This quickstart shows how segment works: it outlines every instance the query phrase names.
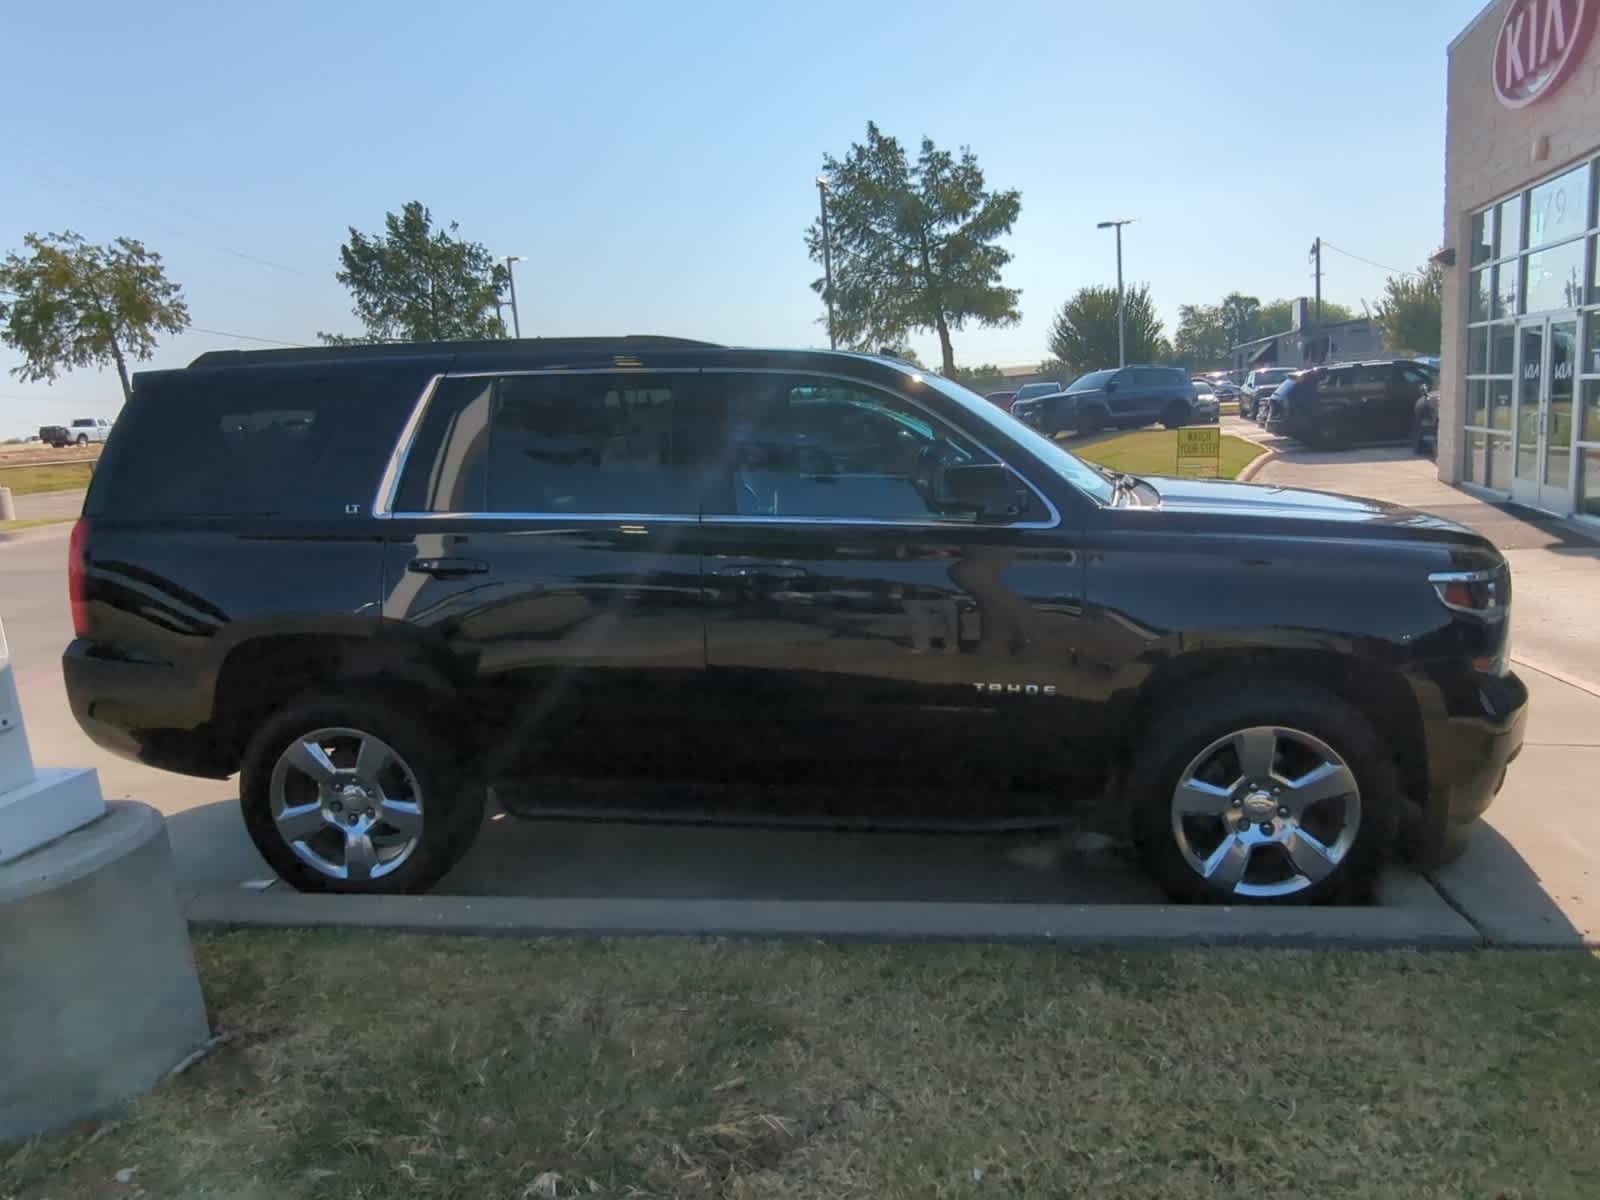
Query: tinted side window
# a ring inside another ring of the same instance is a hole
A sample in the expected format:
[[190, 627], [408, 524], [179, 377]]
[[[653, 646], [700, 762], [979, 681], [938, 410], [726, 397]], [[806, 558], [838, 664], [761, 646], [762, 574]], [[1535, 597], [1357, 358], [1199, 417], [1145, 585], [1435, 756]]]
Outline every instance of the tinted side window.
[[731, 470], [731, 501], [725, 511], [739, 515], [809, 518], [826, 517], [877, 520], [972, 520], [971, 513], [944, 513], [933, 500], [935, 473], [944, 466], [996, 461], [965, 437], [907, 401], [886, 392], [829, 379], [752, 373], [723, 376], [727, 416], [723, 459]]
[[486, 467], [489, 423], [492, 410], [494, 387], [491, 379], [442, 379], [431, 398], [406, 457], [405, 467], [391, 507], [396, 513], [481, 512], [486, 509]]
[[698, 515], [703, 491], [716, 466], [705, 454], [704, 441], [679, 424], [680, 410], [688, 411], [682, 389], [694, 387], [694, 375], [617, 374], [506, 376], [496, 381], [487, 466], [487, 510], [501, 513]]
[[1382, 388], [1389, 380], [1391, 369], [1387, 363], [1378, 365], [1362, 365], [1355, 368], [1354, 379], [1356, 386], [1366, 388]]
[[406, 368], [320, 370], [302, 367], [271, 367], [258, 369], [200, 368], [143, 377], [112, 433], [86, 507], [88, 515], [135, 519], [171, 516], [281, 516], [317, 518], [367, 514], [386, 461], [429, 372]]

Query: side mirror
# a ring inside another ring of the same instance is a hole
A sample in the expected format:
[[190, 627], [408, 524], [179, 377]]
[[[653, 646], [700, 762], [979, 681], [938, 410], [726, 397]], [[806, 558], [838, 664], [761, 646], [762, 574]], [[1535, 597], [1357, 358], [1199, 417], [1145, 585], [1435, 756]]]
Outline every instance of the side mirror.
[[934, 488], [934, 502], [938, 508], [961, 512], [975, 512], [980, 518], [1008, 520], [1019, 518], [1028, 509], [1030, 493], [1025, 484], [1007, 467], [1001, 464], [985, 463], [947, 466], [936, 473]]

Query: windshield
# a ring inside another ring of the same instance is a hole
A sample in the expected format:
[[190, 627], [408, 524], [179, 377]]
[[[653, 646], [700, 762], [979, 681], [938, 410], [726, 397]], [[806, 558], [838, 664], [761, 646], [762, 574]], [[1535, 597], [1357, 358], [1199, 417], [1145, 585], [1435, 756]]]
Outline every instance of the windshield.
[[1070, 394], [1099, 389], [1115, 375], [1115, 370], [1103, 370], [1085, 374], [1074, 381], [1066, 390]]
[[[979, 396], [957, 383], [931, 372], [918, 375], [921, 381], [957, 403], [987, 426], [1003, 430], [1006, 436], [1022, 444], [1062, 479], [1102, 504], [1112, 504], [1116, 491], [1102, 474], [1061, 447], [1055, 442], [1018, 421], [1009, 420]], [[1006, 421], [1002, 428], [997, 421]]]
[[1281, 370], [1259, 372], [1256, 378], [1257, 387], [1266, 386], [1275, 386], [1289, 377], [1290, 373], [1287, 369]]

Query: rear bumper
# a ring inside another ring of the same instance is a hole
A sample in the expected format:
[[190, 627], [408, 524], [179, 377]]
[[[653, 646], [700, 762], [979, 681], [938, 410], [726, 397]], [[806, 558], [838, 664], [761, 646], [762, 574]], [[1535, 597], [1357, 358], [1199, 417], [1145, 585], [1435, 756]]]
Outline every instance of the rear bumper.
[[1445, 711], [1426, 729], [1429, 783], [1421, 849], [1425, 861], [1446, 861], [1463, 847], [1471, 826], [1489, 807], [1505, 781], [1508, 768], [1522, 749], [1528, 710], [1528, 691], [1515, 673], [1501, 677], [1473, 674], [1470, 681], [1456, 680], [1442, 691]]
[[63, 674], [72, 714], [87, 736], [99, 746], [119, 756], [167, 771], [212, 778], [226, 778], [234, 767], [219, 760], [210, 725], [211, 689], [198, 692], [193, 681], [171, 664], [123, 661], [92, 656], [93, 643], [80, 639], [70, 644], [63, 656]]

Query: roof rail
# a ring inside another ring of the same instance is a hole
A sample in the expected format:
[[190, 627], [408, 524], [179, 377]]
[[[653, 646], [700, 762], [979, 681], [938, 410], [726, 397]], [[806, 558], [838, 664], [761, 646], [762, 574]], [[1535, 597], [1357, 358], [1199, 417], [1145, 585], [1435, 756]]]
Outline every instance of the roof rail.
[[411, 357], [435, 354], [460, 354], [477, 352], [514, 353], [518, 351], [542, 354], [570, 352], [581, 353], [626, 353], [642, 350], [689, 349], [725, 349], [721, 344], [676, 337], [652, 335], [625, 335], [609, 337], [545, 338], [370, 343], [261, 350], [217, 350], [204, 352], [190, 363], [190, 367], [282, 363], [310, 363], [374, 357]]

